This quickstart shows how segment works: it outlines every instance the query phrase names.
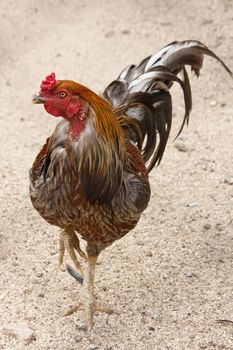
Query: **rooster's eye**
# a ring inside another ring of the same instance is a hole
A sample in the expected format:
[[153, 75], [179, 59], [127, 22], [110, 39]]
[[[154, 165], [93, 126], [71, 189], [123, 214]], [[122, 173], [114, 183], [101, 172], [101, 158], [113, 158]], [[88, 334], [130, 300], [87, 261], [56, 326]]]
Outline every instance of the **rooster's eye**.
[[67, 93], [66, 95], [66, 92], [63, 91], [59, 93], [59, 97], [62, 98], [66, 97]]

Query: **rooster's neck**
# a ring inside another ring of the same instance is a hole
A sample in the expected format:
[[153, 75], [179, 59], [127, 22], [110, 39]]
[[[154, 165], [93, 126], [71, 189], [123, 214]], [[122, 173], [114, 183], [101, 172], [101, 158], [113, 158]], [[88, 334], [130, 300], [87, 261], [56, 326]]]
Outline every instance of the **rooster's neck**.
[[83, 119], [77, 116], [74, 117], [72, 121], [69, 121], [68, 132], [69, 140], [68, 144], [69, 154], [71, 164], [79, 175], [80, 186], [88, 201], [93, 202], [106, 203], [110, 203], [113, 198], [121, 190], [123, 182], [123, 174], [126, 162], [126, 154], [124, 136], [113, 109], [105, 100], [93, 94], [93, 98], [88, 101], [88, 112]]
[[68, 131], [69, 139], [72, 141], [76, 141], [79, 139], [80, 135], [85, 129], [85, 121], [84, 119], [80, 119], [79, 116], [74, 116], [69, 122], [69, 126]]

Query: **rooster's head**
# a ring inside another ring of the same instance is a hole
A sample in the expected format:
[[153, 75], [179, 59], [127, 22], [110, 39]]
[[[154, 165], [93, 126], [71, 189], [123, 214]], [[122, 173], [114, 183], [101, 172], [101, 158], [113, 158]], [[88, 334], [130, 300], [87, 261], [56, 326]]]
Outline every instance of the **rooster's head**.
[[56, 80], [55, 73], [51, 73], [41, 83], [39, 95], [33, 98], [33, 103], [42, 103], [48, 113], [56, 117], [62, 117], [68, 120], [72, 119], [74, 116], [78, 116], [82, 121], [85, 116], [85, 107], [88, 102], [81, 97], [85, 95], [87, 98], [87, 91], [83, 91], [88, 89], [83, 86], [72, 81], [66, 80]]
[[56, 117], [62, 117], [70, 123], [70, 127], [69, 129], [73, 137], [78, 137], [83, 130], [85, 129], [87, 121], [91, 119], [91, 122], [95, 130], [95, 133], [107, 141], [114, 140], [113, 142], [123, 142], [123, 135], [114, 113], [112, 106], [104, 99], [85, 86], [70, 80], [56, 80], [55, 73], [51, 73], [42, 81], [39, 94], [33, 98], [33, 103], [37, 104], [38, 103], [44, 104], [45, 110], [50, 114]]

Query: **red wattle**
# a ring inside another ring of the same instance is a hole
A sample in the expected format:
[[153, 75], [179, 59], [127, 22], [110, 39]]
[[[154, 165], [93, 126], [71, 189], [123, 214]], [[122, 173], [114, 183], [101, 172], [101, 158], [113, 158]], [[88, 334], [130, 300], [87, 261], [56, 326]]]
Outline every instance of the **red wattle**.
[[72, 99], [68, 106], [66, 113], [68, 118], [71, 118], [75, 116], [79, 111], [81, 107], [81, 104], [79, 100], [76, 100], [72, 101]]
[[56, 117], [60, 117], [61, 116], [61, 112], [57, 109], [53, 107], [48, 104], [44, 104], [44, 107], [47, 112], [52, 115]]

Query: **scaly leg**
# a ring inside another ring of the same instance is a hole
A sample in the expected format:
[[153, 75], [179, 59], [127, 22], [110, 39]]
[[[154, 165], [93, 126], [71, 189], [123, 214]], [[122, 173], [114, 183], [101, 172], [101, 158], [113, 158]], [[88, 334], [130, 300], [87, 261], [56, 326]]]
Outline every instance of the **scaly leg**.
[[65, 250], [67, 251], [77, 270], [83, 275], [83, 269], [77, 258], [75, 251], [76, 250], [77, 250], [83, 258], [87, 258], [80, 248], [79, 241], [77, 235], [72, 231], [64, 231], [60, 233], [59, 249], [58, 268], [59, 268], [63, 262], [63, 261]]
[[[114, 313], [119, 314], [119, 311], [105, 306], [96, 304], [94, 294], [94, 276], [97, 259], [99, 255], [88, 255], [87, 264], [85, 272], [85, 277], [83, 282], [83, 286], [81, 290], [81, 298], [82, 302], [68, 310], [63, 316], [68, 316], [81, 309], [83, 309], [85, 314], [87, 329], [91, 330], [93, 326], [93, 316], [95, 311], [104, 312], [110, 314]], [[75, 271], [71, 271], [71, 275], [76, 279], [75, 275]]]
[[73, 307], [64, 314], [64, 316], [67, 316], [72, 314], [80, 309], [84, 309], [85, 316], [86, 320], [87, 329], [90, 330], [93, 326], [93, 317], [94, 311], [98, 309], [97, 308], [95, 304], [94, 289], [94, 276], [97, 259], [98, 256], [88, 256], [86, 269], [85, 272], [85, 277], [83, 283], [83, 287], [81, 293], [81, 297], [84, 301]]
[[95, 304], [94, 289], [94, 276], [97, 259], [98, 256], [88, 256], [87, 267], [85, 273], [85, 277], [83, 287], [84, 296], [83, 294], [84, 300], [83, 304], [84, 306], [84, 311], [86, 320], [87, 328], [90, 330], [93, 326], [93, 317]]

